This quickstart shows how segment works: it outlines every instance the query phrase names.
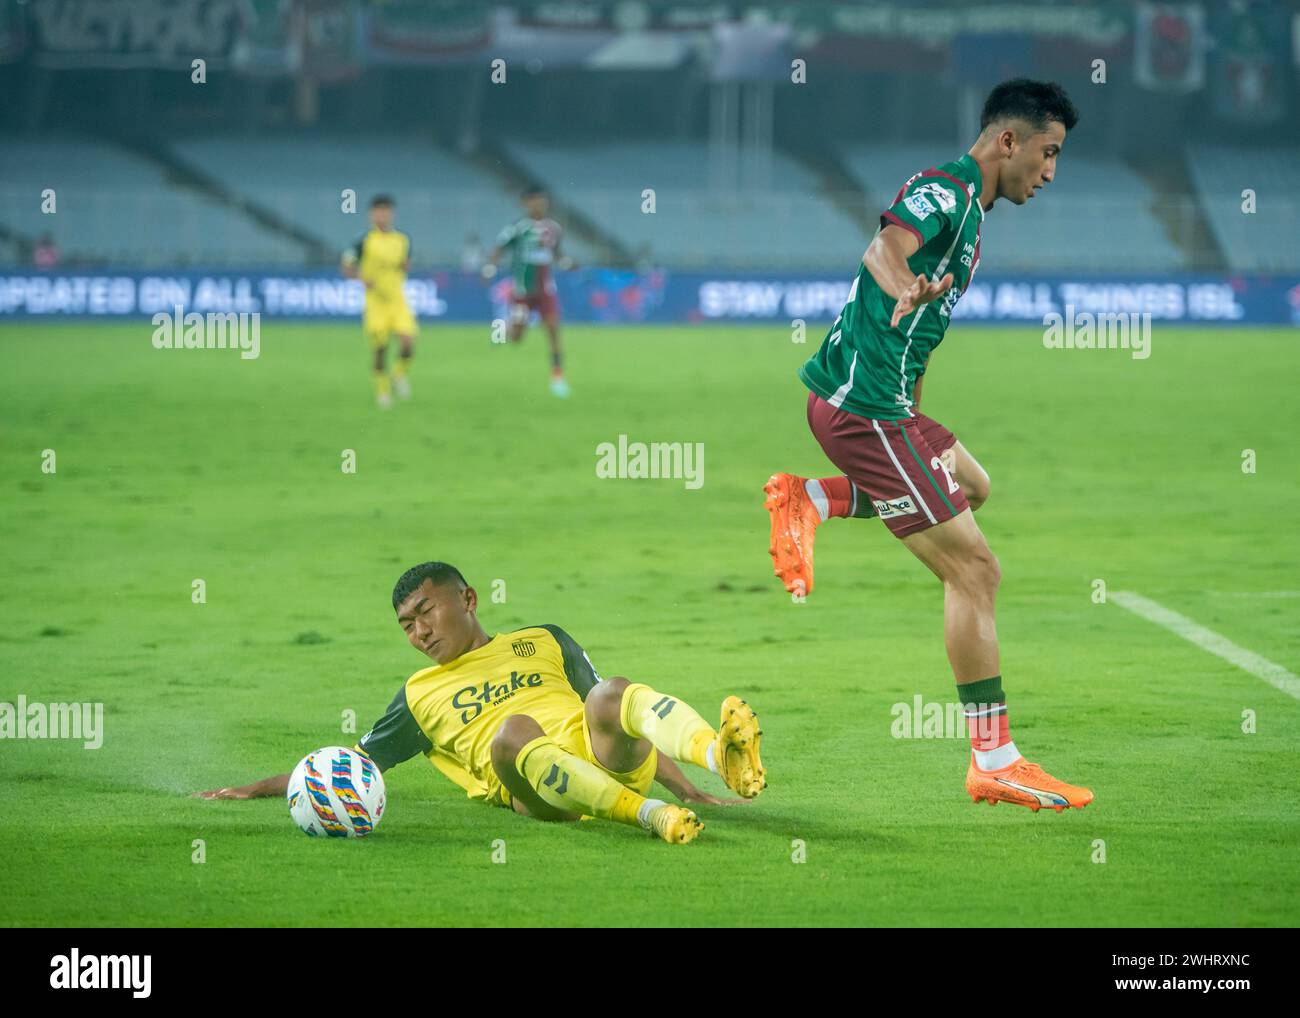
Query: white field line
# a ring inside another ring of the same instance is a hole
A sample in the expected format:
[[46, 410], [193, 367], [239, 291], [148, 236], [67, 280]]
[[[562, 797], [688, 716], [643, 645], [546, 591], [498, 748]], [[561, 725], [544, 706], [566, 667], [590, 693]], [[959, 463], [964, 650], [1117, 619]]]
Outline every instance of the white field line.
[[1254, 675], [1281, 691], [1300, 701], [1300, 678], [1285, 668], [1253, 652], [1239, 646], [1221, 635], [1198, 624], [1188, 618], [1136, 593], [1124, 591], [1110, 593], [1109, 598], [1131, 612], [1172, 632], [1200, 648]]

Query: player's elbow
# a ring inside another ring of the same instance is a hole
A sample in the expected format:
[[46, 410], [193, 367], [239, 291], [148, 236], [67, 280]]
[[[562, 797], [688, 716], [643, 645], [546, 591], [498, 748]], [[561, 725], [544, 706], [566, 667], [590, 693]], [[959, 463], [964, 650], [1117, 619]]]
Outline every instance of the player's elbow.
[[862, 263], [869, 271], [873, 271], [880, 265], [881, 245], [880, 235], [878, 234], [872, 241], [864, 253], [862, 259]]
[[900, 260], [906, 268], [906, 260], [891, 242], [892, 238], [886, 235], [892, 231], [886, 229], [874, 237], [863, 256], [862, 263], [877, 281], [889, 278], [891, 266], [895, 266]]
[[874, 236], [862, 260], [870, 268], [884, 268], [892, 264], [907, 267], [907, 261], [920, 247], [918, 236], [911, 231], [894, 224], [888, 224]]

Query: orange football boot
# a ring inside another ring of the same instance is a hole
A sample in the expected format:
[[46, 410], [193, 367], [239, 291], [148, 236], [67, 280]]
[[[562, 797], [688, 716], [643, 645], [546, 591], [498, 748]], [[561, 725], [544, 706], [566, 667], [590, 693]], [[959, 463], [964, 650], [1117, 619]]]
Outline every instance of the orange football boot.
[[771, 533], [769, 551], [774, 561], [774, 573], [791, 593], [807, 595], [813, 588], [813, 543], [815, 531], [822, 518], [805, 491], [805, 478], [785, 473], [778, 473], [771, 476], [763, 488], [766, 494], [765, 507], [771, 515]]
[[966, 778], [966, 789], [976, 803], [983, 799], [993, 806], [1002, 801], [1025, 806], [1036, 812], [1043, 807], [1050, 807], [1059, 813], [1067, 808], [1082, 808], [1094, 799], [1091, 790], [1062, 782], [1045, 773], [1037, 764], [1028, 762], [1022, 757], [1008, 767], [993, 771], [982, 771], [975, 765], [973, 753]]

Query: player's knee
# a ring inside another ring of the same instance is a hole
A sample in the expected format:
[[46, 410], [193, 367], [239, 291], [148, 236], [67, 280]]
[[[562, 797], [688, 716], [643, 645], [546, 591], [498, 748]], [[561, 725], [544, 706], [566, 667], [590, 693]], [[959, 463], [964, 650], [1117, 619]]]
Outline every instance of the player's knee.
[[999, 561], [987, 544], [983, 543], [972, 556], [971, 565], [973, 583], [980, 590], [990, 594], [996, 591], [1000, 584], [1002, 575]]
[[963, 492], [972, 511], [976, 511], [987, 501], [990, 491], [990, 483], [987, 475], [983, 475], [963, 485]]
[[982, 538], [978, 543], [973, 544], [966, 549], [951, 563], [949, 575], [945, 576], [946, 581], [972, 595], [979, 596], [990, 596], [996, 592], [1001, 580], [1001, 570], [999, 561]]
[[587, 695], [585, 708], [589, 725], [600, 730], [613, 731], [621, 729], [621, 710], [624, 693], [631, 684], [625, 677], [616, 676], [604, 679], [595, 685]]
[[990, 490], [990, 480], [988, 475], [979, 464], [968, 458], [959, 462], [955, 456], [955, 450], [950, 450], [954, 457], [953, 462], [954, 467], [961, 467], [957, 480], [964, 495], [973, 512], [987, 501]]
[[521, 749], [534, 739], [545, 734], [540, 725], [532, 718], [526, 715], [512, 715], [505, 720], [498, 729], [491, 742], [491, 755], [494, 768], [512, 768]]

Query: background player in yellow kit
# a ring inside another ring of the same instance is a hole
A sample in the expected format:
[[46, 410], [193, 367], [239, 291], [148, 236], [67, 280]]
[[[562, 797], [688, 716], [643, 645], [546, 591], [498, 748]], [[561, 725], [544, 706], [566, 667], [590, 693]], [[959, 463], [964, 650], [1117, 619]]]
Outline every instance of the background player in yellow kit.
[[[477, 594], [453, 565], [430, 561], [408, 570], [398, 581], [391, 601], [409, 643], [438, 664], [414, 673], [401, 687], [383, 716], [357, 745], [383, 770], [421, 754], [474, 798], [544, 820], [576, 820], [586, 815], [642, 827], [671, 843], [688, 843], [704, 828], [693, 810], [646, 796], [655, 778], [687, 802], [724, 803], [692, 786], [672, 761], [689, 762], [716, 772], [743, 799], [755, 798], [767, 784], [759, 754], [760, 732], [754, 711], [735, 695], [723, 700], [719, 732], [683, 701], [622, 677], [600, 678], [582, 648], [561, 628], [544, 624], [490, 637], [476, 618]], [[205, 798], [246, 798], [285, 794], [288, 773], [243, 786], [200, 793]]]
[[[341, 270], [345, 276], [361, 279], [366, 288], [363, 328], [373, 350], [373, 375], [376, 400], [381, 409], [391, 406], [391, 392], [404, 399], [410, 396], [409, 368], [417, 326], [415, 317], [407, 304], [403, 290], [410, 265], [410, 238], [394, 228], [394, 199], [387, 195], [377, 195], [371, 200], [369, 214], [371, 229], [342, 255]], [[386, 354], [390, 339], [395, 335], [399, 341], [399, 354], [393, 369], [391, 387], [386, 367]]]

